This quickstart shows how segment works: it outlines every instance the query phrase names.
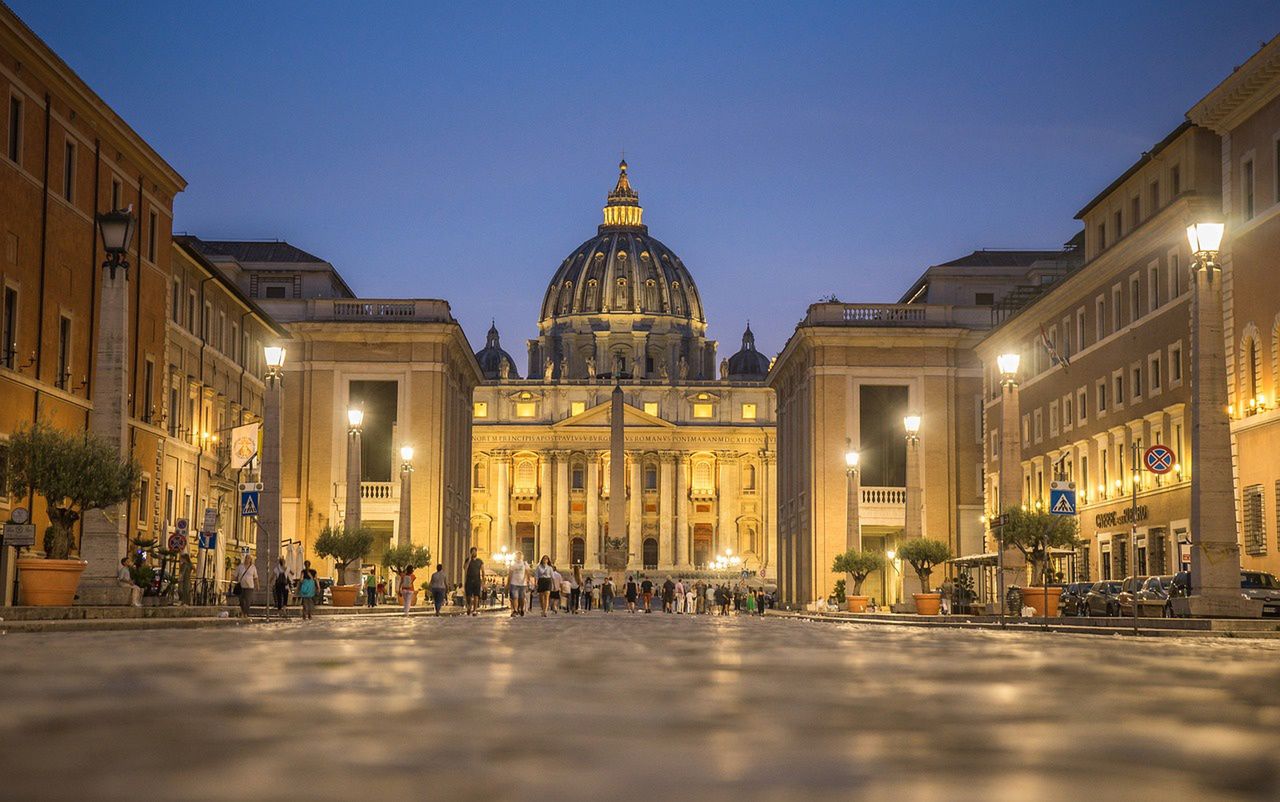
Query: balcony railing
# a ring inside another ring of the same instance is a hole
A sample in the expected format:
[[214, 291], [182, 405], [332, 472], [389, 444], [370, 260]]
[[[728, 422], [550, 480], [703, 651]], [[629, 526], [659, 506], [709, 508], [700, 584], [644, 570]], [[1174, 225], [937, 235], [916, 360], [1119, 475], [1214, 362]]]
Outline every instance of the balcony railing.
[[904, 487], [861, 487], [861, 505], [906, 505], [906, 491]]
[[375, 501], [386, 500], [393, 500], [399, 497], [399, 482], [362, 482], [360, 490], [362, 500], [371, 500]]
[[448, 322], [453, 320], [449, 305], [446, 301], [433, 299], [311, 299], [306, 302], [306, 320], [323, 321], [413, 322]]
[[810, 306], [805, 321], [806, 325], [889, 327], [954, 327], [986, 329], [992, 325], [992, 315], [989, 307], [970, 307], [935, 304], [864, 304], [818, 303]]

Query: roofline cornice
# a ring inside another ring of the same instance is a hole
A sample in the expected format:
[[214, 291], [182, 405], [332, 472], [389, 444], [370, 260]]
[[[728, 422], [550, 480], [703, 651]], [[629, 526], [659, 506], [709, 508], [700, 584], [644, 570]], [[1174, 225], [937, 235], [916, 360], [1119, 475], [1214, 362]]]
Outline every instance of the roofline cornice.
[[1225, 78], [1187, 112], [1188, 119], [1219, 134], [1226, 133], [1280, 95], [1280, 35], [1274, 37], [1242, 65]]

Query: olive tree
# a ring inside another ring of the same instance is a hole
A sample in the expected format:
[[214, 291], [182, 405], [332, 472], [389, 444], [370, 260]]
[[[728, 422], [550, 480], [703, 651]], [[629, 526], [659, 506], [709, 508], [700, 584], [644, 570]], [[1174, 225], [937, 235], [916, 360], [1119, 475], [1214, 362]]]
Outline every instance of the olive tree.
[[937, 540], [926, 538], [914, 538], [901, 544], [898, 549], [898, 554], [912, 566], [921, 582], [922, 592], [930, 593], [930, 577], [935, 566], [940, 564], [951, 558], [951, 551], [947, 544]]
[[852, 595], [860, 597], [863, 583], [871, 574], [881, 569], [885, 564], [885, 557], [882, 552], [866, 551], [851, 548], [849, 551], [839, 554], [833, 560], [832, 569], [833, 573], [841, 573], [848, 574], [853, 581]]
[[1075, 548], [1077, 544], [1077, 526], [1074, 516], [1056, 515], [1041, 511], [1028, 511], [1018, 507], [1011, 507], [1003, 513], [1004, 524], [994, 530], [995, 538], [1003, 548], [1018, 548], [1032, 569], [1032, 582], [1051, 583], [1051, 550], [1057, 548]]
[[347, 569], [349, 565], [366, 557], [372, 548], [375, 537], [373, 531], [365, 527], [346, 528], [326, 525], [319, 534], [314, 545], [315, 552], [320, 557], [333, 559], [340, 579], [345, 582]]

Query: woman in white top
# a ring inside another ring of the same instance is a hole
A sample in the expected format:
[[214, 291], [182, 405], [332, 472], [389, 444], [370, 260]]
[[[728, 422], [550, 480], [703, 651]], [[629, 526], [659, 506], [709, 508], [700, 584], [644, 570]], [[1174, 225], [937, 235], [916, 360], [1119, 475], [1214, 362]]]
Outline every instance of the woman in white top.
[[550, 602], [550, 596], [556, 573], [548, 556], [544, 555], [539, 562], [533, 573], [542, 609], [542, 616], [546, 617]]

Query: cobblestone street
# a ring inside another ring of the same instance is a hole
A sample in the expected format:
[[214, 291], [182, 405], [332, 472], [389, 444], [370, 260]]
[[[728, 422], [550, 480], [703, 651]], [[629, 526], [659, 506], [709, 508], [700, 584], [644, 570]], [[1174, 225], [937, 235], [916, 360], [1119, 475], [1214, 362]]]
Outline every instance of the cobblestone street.
[[574, 618], [325, 619], [236, 629], [15, 635], [0, 640], [0, 797], [7, 799], [166, 800], [245, 799], [846, 799], [1157, 800], [1276, 799], [1280, 794], [1280, 645], [1275, 641], [1168, 640], [837, 625], [787, 620], [592, 613]]

